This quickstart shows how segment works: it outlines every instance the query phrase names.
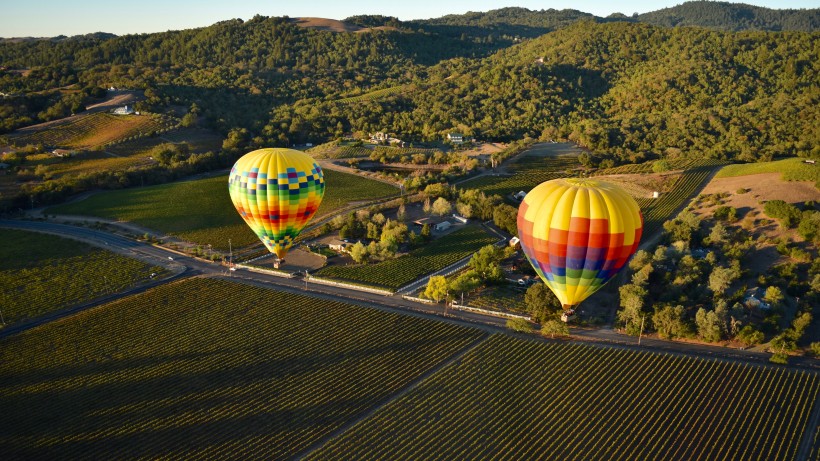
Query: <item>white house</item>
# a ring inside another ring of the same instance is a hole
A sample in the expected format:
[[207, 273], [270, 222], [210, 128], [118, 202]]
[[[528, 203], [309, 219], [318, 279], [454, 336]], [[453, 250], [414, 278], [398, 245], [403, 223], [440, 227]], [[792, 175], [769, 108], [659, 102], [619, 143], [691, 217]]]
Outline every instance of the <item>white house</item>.
[[125, 106], [114, 109], [113, 113], [117, 115], [127, 115], [134, 114], [135, 112], [133, 106], [127, 105], [125, 105]]
[[468, 218], [461, 216], [457, 214], [453, 214], [452, 216], [458, 223], [465, 224], [468, 222]]
[[350, 244], [347, 242], [337, 239], [333, 239], [328, 243], [328, 247], [332, 250], [340, 252], [345, 252]]
[[442, 231], [446, 230], [451, 227], [451, 223], [448, 221], [443, 221], [436, 224], [435, 223], [434, 229], [437, 231]]
[[448, 133], [447, 136], [447, 140], [454, 144], [460, 144], [464, 142], [464, 138], [463, 134], [459, 133]]

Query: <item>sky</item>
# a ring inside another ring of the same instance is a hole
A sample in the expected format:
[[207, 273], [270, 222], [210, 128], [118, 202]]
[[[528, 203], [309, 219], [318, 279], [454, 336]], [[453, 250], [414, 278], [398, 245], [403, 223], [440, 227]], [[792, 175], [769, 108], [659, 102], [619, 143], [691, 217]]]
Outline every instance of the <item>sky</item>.
[[[622, 0], [617, 2], [600, 0], [420, 0], [397, 2], [381, 0], [311, 0], [304, 1], [284, 0], [231, 0], [128, 0], [84, 0], [77, 2], [69, 0], [31, 0], [10, 2], [3, 6], [0, 16], [0, 37], [48, 37], [60, 35], [68, 36], [96, 32], [107, 32], [119, 35], [157, 32], [207, 26], [219, 21], [236, 18], [248, 19], [258, 14], [266, 16], [315, 17], [340, 19], [359, 14], [378, 14], [397, 17], [402, 20], [435, 18], [448, 14], [462, 14], [468, 11], [485, 11], [512, 6], [524, 7], [532, 10], [549, 9], [574, 9], [604, 17], [616, 12], [625, 14], [642, 13], [680, 4], [683, 0]], [[773, 8], [820, 8], [820, 0], [746, 0], [741, 3]]]

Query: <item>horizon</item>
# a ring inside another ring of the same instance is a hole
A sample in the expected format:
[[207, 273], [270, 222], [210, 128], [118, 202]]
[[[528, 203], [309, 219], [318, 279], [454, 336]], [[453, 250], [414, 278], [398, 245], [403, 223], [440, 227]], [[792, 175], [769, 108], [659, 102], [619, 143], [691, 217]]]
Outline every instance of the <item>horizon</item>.
[[[344, 4], [323, 0], [298, 5], [275, 2], [271, 4], [258, 0], [247, 1], [235, 6], [213, 1], [168, 3], [155, 0], [147, 0], [139, 4], [114, 4], [94, 0], [79, 6], [54, 0], [8, 5], [7, 11], [0, 19], [0, 38], [11, 38], [71, 36], [102, 32], [123, 35], [161, 32], [206, 27], [218, 22], [237, 18], [247, 20], [257, 15], [272, 17], [312, 17], [342, 20], [351, 16], [366, 14], [393, 16], [405, 21], [437, 18], [448, 15], [458, 15], [470, 12], [483, 12], [510, 7], [520, 7], [532, 10], [571, 9], [603, 17], [619, 12], [628, 16], [676, 6], [686, 2], [678, 0], [651, 1], [647, 0], [628, 0], [615, 6], [610, 2], [591, 0], [560, 1], [545, 5], [533, 0], [515, 1], [473, 1], [457, 0], [446, 2], [423, 1], [408, 5], [384, 5], [372, 0], [358, 1], [353, 4]], [[773, 9], [809, 9], [819, 7], [808, 0], [747, 0], [741, 1], [725, 0], [729, 3], [740, 3]]]

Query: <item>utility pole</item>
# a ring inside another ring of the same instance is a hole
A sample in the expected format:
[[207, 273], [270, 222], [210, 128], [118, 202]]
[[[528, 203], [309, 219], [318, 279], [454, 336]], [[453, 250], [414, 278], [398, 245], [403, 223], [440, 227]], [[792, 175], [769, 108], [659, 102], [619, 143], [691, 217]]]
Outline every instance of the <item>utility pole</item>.
[[642, 333], [644, 325], [645, 315], [645, 313], [641, 318], [641, 323], [639, 335], [638, 345], [642, 344], [641, 343]]
[[231, 274], [233, 268], [232, 257], [232, 246], [231, 239], [229, 239], [229, 276], [233, 276]]
[[307, 288], [308, 282], [308, 271], [309, 270], [305, 269], [305, 279], [304, 277], [305, 285], [305, 289], [307, 292], [308, 286]]

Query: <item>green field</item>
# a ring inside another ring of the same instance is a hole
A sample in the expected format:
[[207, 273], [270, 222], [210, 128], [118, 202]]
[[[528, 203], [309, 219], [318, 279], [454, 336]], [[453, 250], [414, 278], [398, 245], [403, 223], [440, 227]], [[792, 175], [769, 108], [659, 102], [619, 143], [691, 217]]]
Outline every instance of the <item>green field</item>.
[[11, 324], [88, 301], [106, 294], [118, 292], [150, 279], [151, 272], [161, 274], [165, 271], [160, 267], [154, 266], [76, 241], [47, 234], [0, 228], [0, 262], [0, 307], [6, 324]]
[[758, 366], [581, 345], [549, 344], [497, 335], [479, 345], [462, 358], [438, 372], [409, 393], [391, 403], [310, 455], [309, 459], [481, 459], [640, 460], [648, 459], [793, 460], [820, 389], [818, 374]]
[[461, 183], [458, 187], [462, 189], [478, 189], [487, 194], [496, 194], [503, 197], [521, 191], [528, 192], [537, 185], [548, 180], [574, 176], [574, 169], [580, 167], [576, 155], [564, 155], [552, 157], [536, 156], [530, 156], [523, 156], [507, 168], [512, 175], [504, 176], [483, 176]]
[[358, 103], [363, 102], [380, 99], [389, 96], [397, 94], [402, 94], [410, 91], [414, 91], [417, 87], [413, 84], [407, 84], [376, 90], [356, 96], [339, 99], [338, 102], [344, 104]]
[[721, 178], [724, 177], [731, 177], [767, 173], [782, 173], [782, 179], [785, 181], [816, 181], [820, 180], [820, 165], [814, 164], [806, 164], [802, 158], [791, 158], [787, 159], [762, 163], [740, 164], [728, 165], [722, 168], [715, 177]]
[[381, 403], [415, 379], [485, 335], [479, 330], [433, 321], [213, 279], [195, 278], [161, 287], [0, 341], [0, 441], [4, 459], [230, 459], [281, 459], [291, 457]]
[[476, 226], [469, 226], [458, 230], [410, 252], [405, 256], [373, 264], [349, 266], [328, 266], [317, 271], [315, 275], [330, 278], [360, 283], [381, 288], [396, 290], [422, 276], [439, 270], [471, 254], [483, 246], [494, 243], [497, 239], [489, 235], [483, 228]]
[[[228, 250], [230, 238], [233, 246], [240, 247], [255, 244], [258, 240], [256, 236], [247, 226], [235, 210], [228, 194], [227, 177], [222, 175], [211, 178], [178, 182], [154, 186], [99, 193], [79, 202], [50, 207], [46, 212], [50, 214], [85, 215], [131, 222], [203, 245], [211, 244], [215, 249]], [[333, 212], [356, 200], [366, 200], [397, 194], [398, 190], [390, 185], [341, 172], [325, 170], [326, 193], [316, 217]]]

